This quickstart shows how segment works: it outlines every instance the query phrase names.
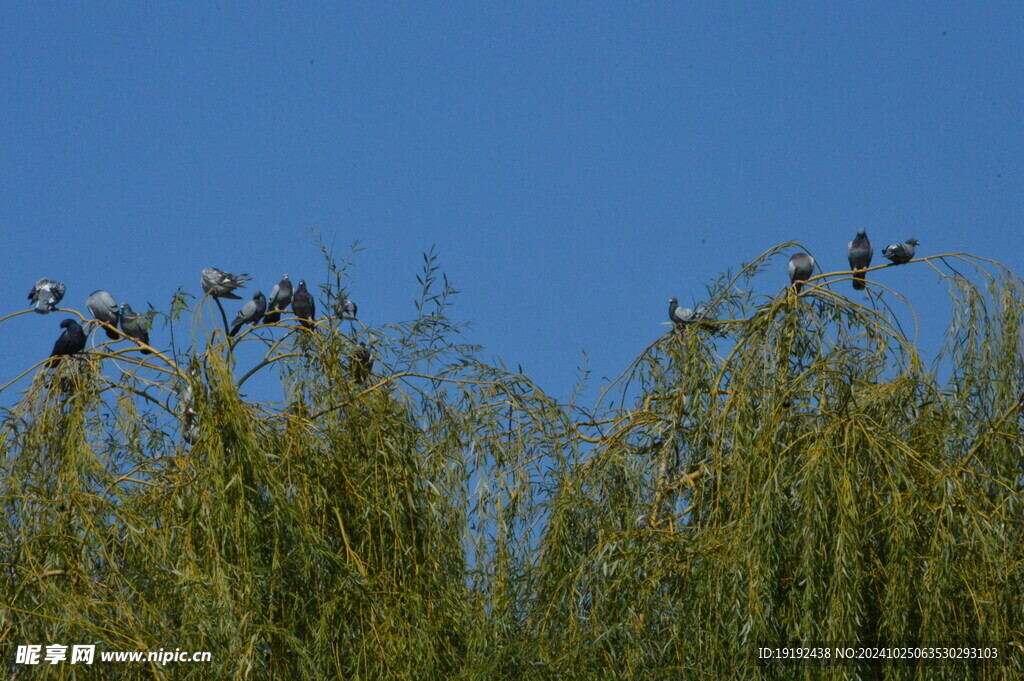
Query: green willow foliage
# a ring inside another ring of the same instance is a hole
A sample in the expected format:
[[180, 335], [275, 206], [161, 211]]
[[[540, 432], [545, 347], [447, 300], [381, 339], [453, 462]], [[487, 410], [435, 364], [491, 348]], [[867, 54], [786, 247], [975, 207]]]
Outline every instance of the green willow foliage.
[[[1021, 527], [1024, 285], [997, 265], [961, 255], [937, 256], [907, 267], [934, 270], [948, 286], [954, 319], [941, 357], [928, 366], [896, 322], [898, 296], [873, 284], [868, 304], [846, 299], [849, 274], [816, 277], [802, 294], [756, 295], [753, 286], [785, 243], [709, 287], [713, 321], [661, 336], [590, 409], [556, 402], [520, 374], [484, 364], [446, 315], [454, 291], [427, 254], [414, 321], [347, 334], [338, 320], [347, 271], [330, 259], [320, 307], [330, 313], [311, 334], [286, 323], [225, 339], [219, 312], [207, 298], [192, 307], [188, 350], [142, 356], [128, 343], [102, 343], [56, 369], [41, 369], [0, 422], [0, 669], [13, 678], [206, 679], [1016, 679], [1024, 677], [1024, 610]], [[756, 647], [784, 643], [906, 643], [1010, 643], [1004, 664], [930, 665], [873, 661], [856, 665], [758, 664]], [[98, 650], [211, 650], [211, 663], [15, 665], [14, 648], [24, 643], [96, 644]], [[281, 377], [282, 401], [249, 401], [242, 389], [251, 377], [266, 371]], [[254, 368], [236, 366], [234, 349], [242, 344], [265, 344], [267, 358]], [[365, 381], [350, 360], [362, 339], [377, 361]], [[177, 295], [166, 323], [179, 339], [188, 296]]]

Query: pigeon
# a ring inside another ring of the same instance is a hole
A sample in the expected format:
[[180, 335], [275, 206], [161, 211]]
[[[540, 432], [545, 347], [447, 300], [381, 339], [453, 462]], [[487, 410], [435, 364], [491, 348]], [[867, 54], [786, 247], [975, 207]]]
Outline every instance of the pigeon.
[[83, 350], [86, 344], [86, 334], [80, 325], [73, 319], [65, 319], [60, 323], [60, 327], [64, 330], [55, 343], [50, 358], [47, 362], [47, 366], [53, 366], [58, 362], [60, 357], [69, 356], [73, 355]]
[[915, 247], [919, 245], [919, 241], [915, 238], [911, 238], [902, 243], [896, 243], [888, 245], [883, 251], [883, 256], [890, 260], [894, 264], [905, 264], [914, 258], [915, 254]]
[[315, 302], [313, 297], [307, 290], [305, 280], [299, 282], [298, 288], [294, 294], [292, 302], [292, 309], [295, 315], [300, 318], [302, 325], [306, 328], [311, 330], [314, 326], [312, 320], [315, 319]]
[[706, 316], [707, 310], [706, 306], [702, 303], [697, 306], [696, 310], [688, 308], [679, 307], [677, 298], [671, 297], [669, 303], [669, 319], [675, 324], [676, 328], [681, 329], [704, 320]]
[[260, 290], [255, 290], [252, 300], [245, 304], [237, 314], [233, 321], [233, 327], [228, 335], [234, 336], [239, 330], [243, 324], [248, 323], [255, 325], [261, 320], [267, 308], [267, 300]]
[[216, 298], [221, 298], [241, 300], [241, 297], [233, 293], [234, 289], [241, 287], [251, 278], [245, 273], [237, 275], [225, 272], [215, 268], [207, 268], [202, 271], [201, 285], [204, 292]]
[[[120, 323], [121, 329], [125, 335], [147, 345], [150, 344], [149, 334], [144, 315], [134, 314], [129, 304], [125, 303], [121, 305]], [[152, 351], [146, 348], [140, 348], [141, 354], [152, 354]]]
[[198, 440], [200, 436], [199, 423], [193, 423], [190, 425], [183, 428], [183, 440], [189, 444], [195, 444]]
[[286, 310], [291, 303], [293, 294], [293, 287], [287, 274], [283, 274], [280, 282], [273, 287], [267, 307], [267, 313], [263, 320], [265, 324], [280, 322], [281, 311]]
[[873, 248], [866, 235], [866, 231], [863, 227], [858, 229], [856, 238], [848, 243], [848, 259], [851, 270], [854, 272], [853, 287], [856, 290], [864, 290], [866, 287], [865, 281], [866, 277], [865, 273], [858, 270], [863, 270], [869, 267], [873, 256]]
[[[199, 430], [198, 415], [193, 391], [191, 385], [186, 382], [181, 389], [178, 406], [178, 412], [182, 421], [182, 430], [183, 438], [188, 444], [193, 444], [198, 440], [200, 432]], [[194, 366], [189, 371], [194, 377], [199, 373]]]
[[356, 320], [358, 308], [356, 303], [347, 297], [344, 297], [341, 305], [341, 317], [342, 321], [349, 320]]
[[97, 290], [90, 295], [86, 302], [86, 307], [96, 320], [100, 321], [108, 338], [116, 341], [120, 336], [115, 329], [119, 326], [120, 311], [114, 298], [106, 290]]
[[812, 276], [815, 264], [814, 258], [808, 254], [803, 252], [797, 252], [790, 258], [788, 268], [791, 284], [793, 284], [795, 290], [798, 294], [804, 283]]
[[27, 298], [34, 306], [37, 313], [42, 314], [46, 314], [56, 309], [58, 304], [65, 294], [66, 288], [65, 284], [57, 281], [42, 278], [37, 281], [29, 294]]
[[350, 363], [350, 370], [353, 381], [357, 383], [363, 383], [368, 379], [373, 367], [374, 360], [372, 355], [367, 347], [365, 342], [359, 342], [359, 348], [354, 351]]

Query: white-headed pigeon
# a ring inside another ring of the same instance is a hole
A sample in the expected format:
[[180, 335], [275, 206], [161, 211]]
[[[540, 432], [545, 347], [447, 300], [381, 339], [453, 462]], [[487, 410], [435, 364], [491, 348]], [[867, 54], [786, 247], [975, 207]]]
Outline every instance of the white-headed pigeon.
[[101, 323], [108, 338], [116, 341], [120, 336], [115, 329], [119, 326], [120, 311], [114, 298], [106, 290], [98, 290], [89, 295], [85, 305], [93, 317]]
[[919, 241], [915, 238], [911, 238], [902, 243], [896, 243], [888, 245], [883, 251], [883, 256], [890, 260], [894, 264], [905, 264], [914, 258], [915, 254], [915, 247], [919, 245]]
[[799, 252], [790, 257], [788, 268], [790, 280], [796, 292], [799, 293], [804, 283], [812, 276], [815, 264], [814, 258], [805, 252]]
[[240, 300], [241, 297], [233, 293], [234, 289], [241, 287], [251, 278], [245, 273], [237, 275], [222, 271], [216, 268], [205, 268], [201, 276], [201, 284], [203, 291], [213, 297]]
[[47, 366], [53, 366], [58, 362], [60, 357], [70, 356], [82, 351], [85, 347], [86, 343], [86, 334], [78, 322], [73, 319], [65, 319], [60, 323], [60, 327], [64, 330], [55, 343], [50, 358], [47, 362]]
[[245, 323], [254, 324], [259, 323], [267, 308], [267, 300], [260, 290], [256, 290], [251, 300], [247, 302], [237, 314], [233, 321], [233, 326], [228, 335], [234, 336]]
[[283, 274], [280, 282], [273, 287], [267, 306], [267, 313], [263, 320], [265, 324], [280, 322], [281, 312], [285, 310], [291, 304], [293, 293], [293, 287], [287, 274]]
[[36, 312], [40, 314], [46, 314], [56, 309], [58, 304], [65, 294], [66, 288], [64, 283], [42, 278], [37, 281], [28, 296], [28, 300], [33, 304]]
[[669, 318], [679, 330], [704, 320], [707, 313], [707, 308], [703, 303], [698, 305], [696, 310], [679, 306], [677, 297], [671, 297], [669, 303]]
[[[121, 329], [125, 335], [147, 345], [150, 345], [150, 340], [145, 315], [133, 313], [132, 309], [129, 304], [125, 303], [121, 305], [120, 323]], [[146, 348], [140, 348], [141, 354], [152, 354], [152, 351]]]
[[873, 248], [866, 234], [865, 228], [861, 227], [857, 232], [855, 239], [848, 243], [848, 259], [850, 267], [853, 272], [853, 289], [862, 290], [866, 288], [866, 274], [862, 271], [870, 266], [873, 256]]
[[303, 326], [308, 329], [314, 328], [313, 320], [315, 319], [315, 302], [313, 297], [307, 290], [305, 281], [301, 280], [294, 294], [292, 302], [292, 309], [294, 313], [300, 320]]

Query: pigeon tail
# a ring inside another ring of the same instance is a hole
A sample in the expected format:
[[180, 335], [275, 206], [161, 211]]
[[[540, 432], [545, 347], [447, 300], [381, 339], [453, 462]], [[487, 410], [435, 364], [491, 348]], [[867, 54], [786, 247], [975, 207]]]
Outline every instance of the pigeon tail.
[[863, 271], [859, 271], [854, 273], [853, 278], [853, 288], [856, 290], [864, 290], [866, 287], [866, 276]]
[[[143, 331], [128, 335], [141, 344], [149, 345], [150, 341], [148, 331], [143, 330]], [[141, 354], [146, 355], [153, 354], [153, 351], [140, 345], [139, 349]]]

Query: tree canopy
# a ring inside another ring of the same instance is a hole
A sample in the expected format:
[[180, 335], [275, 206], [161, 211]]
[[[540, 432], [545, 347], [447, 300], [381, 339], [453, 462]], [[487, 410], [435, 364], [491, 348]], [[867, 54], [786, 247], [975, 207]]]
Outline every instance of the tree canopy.
[[[16, 644], [91, 643], [110, 650], [210, 649], [212, 662], [45, 667], [51, 678], [186, 679], [869, 679], [1018, 679], [1024, 672], [1024, 542], [1021, 538], [1024, 381], [1024, 285], [995, 262], [961, 254], [927, 257], [906, 266], [934, 270], [951, 303], [952, 319], [942, 352], [925, 358], [900, 326], [913, 307], [872, 278], [867, 298], [849, 297], [850, 271], [814, 276], [800, 292], [776, 286], [766, 267], [796, 244], [781, 244], [707, 286], [707, 310], [699, 323], [665, 332], [603, 390], [595, 406], [553, 399], [520, 372], [486, 363], [447, 313], [454, 291], [430, 253], [425, 256], [416, 319], [371, 329], [347, 327], [341, 309], [346, 264], [330, 261], [312, 332], [288, 318], [228, 337], [211, 299], [176, 295], [162, 320], [178, 344], [150, 355], [94, 333], [86, 352], [34, 371], [30, 384], [0, 415], [0, 668], [20, 679], [42, 670], [13, 664]], [[764, 664], [755, 657], [759, 644], [1001, 644], [1001, 662], [932, 664], [875, 660], [846, 664]], [[280, 378], [280, 399], [249, 399], [245, 384], [257, 373]], [[267, 356], [254, 367], [239, 367], [234, 350], [242, 344], [264, 344]]]

